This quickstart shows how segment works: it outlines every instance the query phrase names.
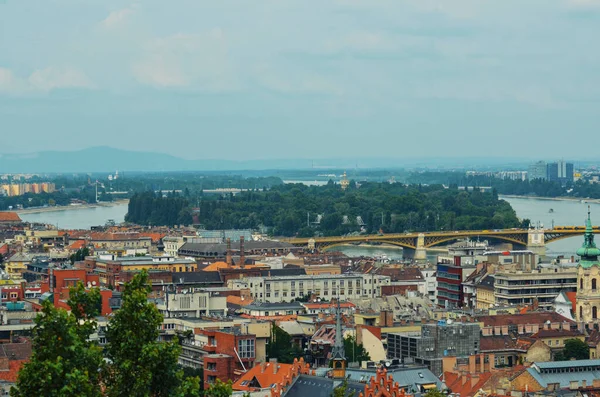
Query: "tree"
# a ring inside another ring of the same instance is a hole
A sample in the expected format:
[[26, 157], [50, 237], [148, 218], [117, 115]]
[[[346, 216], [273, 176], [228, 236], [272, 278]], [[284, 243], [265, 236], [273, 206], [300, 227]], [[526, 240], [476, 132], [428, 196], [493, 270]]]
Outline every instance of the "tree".
[[580, 360], [589, 359], [589, 346], [585, 342], [578, 339], [567, 339], [565, 342], [565, 347], [561, 352], [556, 353], [555, 357], [555, 361], [564, 361], [573, 359]]
[[331, 397], [353, 397], [356, 393], [353, 391], [349, 393], [348, 392], [348, 383], [347, 379], [344, 379], [340, 385], [334, 388]]
[[105, 348], [106, 357], [112, 362], [104, 373], [107, 395], [111, 397], [132, 396], [146, 397], [189, 396], [200, 395], [198, 378], [183, 379], [183, 372], [177, 365], [179, 353], [181, 348], [176, 340], [171, 342], [158, 342], [159, 333], [158, 329], [164, 319], [154, 304], [147, 301], [147, 296], [151, 289], [148, 283], [148, 275], [146, 271], [141, 271], [125, 286], [122, 296], [122, 306], [113, 316], [108, 325], [106, 334], [108, 343]]
[[69, 257], [71, 264], [73, 264], [77, 261], [81, 261], [85, 259], [86, 257], [90, 255], [90, 251], [88, 247], [84, 247], [79, 249], [73, 254]]
[[425, 395], [425, 397], [446, 397], [444, 396], [446, 395], [437, 389], [430, 389]]
[[267, 349], [268, 349], [267, 354], [269, 358], [275, 358], [282, 363], [293, 363], [294, 359], [300, 357], [303, 352], [301, 348], [294, 344], [290, 335], [282, 329], [273, 323], [271, 334], [271, 339]]
[[227, 397], [232, 395], [233, 390], [231, 380], [226, 383], [223, 382], [218, 379], [204, 392], [204, 397]]
[[357, 362], [361, 363], [364, 361], [370, 361], [370, 356], [362, 344], [357, 344], [355, 336], [350, 335], [344, 339], [344, 349], [347, 360], [351, 362]]
[[56, 308], [48, 301], [43, 302], [42, 311], [35, 321], [32, 344], [33, 352], [30, 361], [20, 370], [16, 386], [11, 389], [11, 396], [22, 397], [37, 395], [50, 396], [72, 396], [101, 397], [100, 372], [104, 363], [101, 350], [97, 343], [89, 340], [96, 327], [94, 317], [98, 315], [101, 302], [100, 293], [96, 288], [86, 293], [83, 284], [79, 283], [76, 287], [71, 289], [68, 304], [74, 309], [69, 313], [63, 309]]

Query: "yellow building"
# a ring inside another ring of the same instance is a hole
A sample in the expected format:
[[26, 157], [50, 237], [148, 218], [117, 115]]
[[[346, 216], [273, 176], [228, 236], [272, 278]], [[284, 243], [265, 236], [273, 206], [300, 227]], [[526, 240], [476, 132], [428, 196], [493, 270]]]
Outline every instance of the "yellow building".
[[555, 329], [545, 328], [532, 335], [532, 338], [537, 339], [542, 341], [549, 347], [553, 349], [563, 349], [565, 346], [565, 341], [571, 339], [577, 339], [583, 342], [585, 341], [585, 335], [578, 331], [569, 330], [563, 329]]
[[5, 263], [5, 270], [8, 275], [13, 279], [21, 279], [23, 272], [27, 269], [27, 265], [31, 263], [31, 259], [27, 254], [18, 253], [9, 258]]
[[597, 248], [594, 239], [593, 228], [591, 222], [589, 212], [586, 224], [586, 230], [582, 247], [577, 250], [577, 254], [580, 258], [577, 270], [577, 279], [576, 310], [575, 317], [577, 321], [590, 328], [598, 327], [600, 323], [600, 262], [598, 258], [600, 255], [600, 249]]
[[494, 276], [488, 275], [482, 279], [480, 283], [476, 285], [476, 309], [486, 310], [492, 307], [496, 304], [494, 289]]

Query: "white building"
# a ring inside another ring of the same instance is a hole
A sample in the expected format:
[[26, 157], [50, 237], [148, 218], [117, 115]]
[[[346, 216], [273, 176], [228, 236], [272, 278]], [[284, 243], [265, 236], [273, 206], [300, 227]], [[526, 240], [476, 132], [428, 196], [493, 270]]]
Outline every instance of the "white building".
[[191, 292], [175, 293], [167, 292], [163, 298], [157, 300], [156, 305], [160, 311], [164, 318], [186, 317], [191, 318], [199, 318], [202, 316], [215, 315], [224, 316], [227, 312], [227, 301], [225, 296], [222, 296], [217, 292], [201, 290]]
[[339, 297], [343, 300], [354, 299], [362, 297], [381, 297], [381, 286], [390, 284], [390, 277], [386, 276], [366, 274], [344, 274], [342, 275], [312, 275], [249, 277], [245, 279], [252, 296], [255, 300], [263, 302], [290, 302], [299, 297], [313, 294], [322, 299], [328, 300]]

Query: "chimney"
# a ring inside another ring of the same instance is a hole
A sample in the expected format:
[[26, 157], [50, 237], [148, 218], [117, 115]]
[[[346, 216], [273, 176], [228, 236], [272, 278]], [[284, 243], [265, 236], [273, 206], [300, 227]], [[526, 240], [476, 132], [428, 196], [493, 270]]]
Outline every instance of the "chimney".
[[265, 362], [263, 362], [259, 365], [261, 365], [261, 373], [264, 373], [266, 369], [267, 363]]
[[269, 361], [269, 362], [272, 366], [273, 374], [277, 374], [278, 368], [278, 362], [276, 358], [271, 358]]
[[231, 239], [229, 238], [227, 238], [227, 245], [226, 262], [229, 268], [232, 264], [231, 245]]
[[245, 256], [244, 243], [245, 239], [243, 235], [241, 236], [240, 237], [240, 267], [243, 268], [245, 267]]

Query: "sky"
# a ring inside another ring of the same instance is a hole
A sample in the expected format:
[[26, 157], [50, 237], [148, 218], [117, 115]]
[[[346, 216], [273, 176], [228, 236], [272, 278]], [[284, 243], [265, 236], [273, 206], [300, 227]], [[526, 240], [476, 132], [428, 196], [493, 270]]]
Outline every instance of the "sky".
[[162, 152], [190, 159], [280, 159], [284, 158], [449, 157], [596, 158], [600, 115], [600, 0], [218, 0], [125, 1], [121, 0], [0, 0], [0, 153], [18, 153], [51, 150], [72, 150], [105, 145], [129, 150]]

